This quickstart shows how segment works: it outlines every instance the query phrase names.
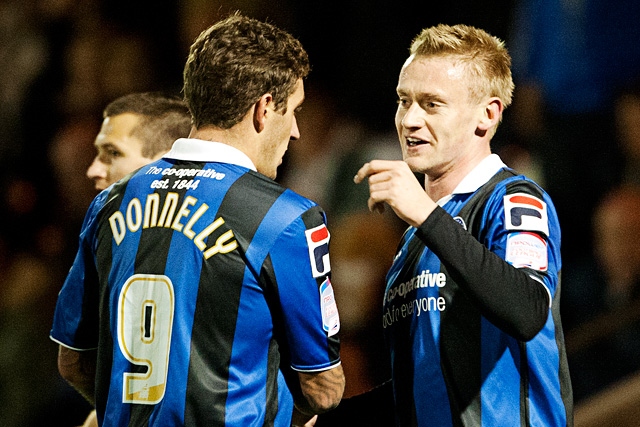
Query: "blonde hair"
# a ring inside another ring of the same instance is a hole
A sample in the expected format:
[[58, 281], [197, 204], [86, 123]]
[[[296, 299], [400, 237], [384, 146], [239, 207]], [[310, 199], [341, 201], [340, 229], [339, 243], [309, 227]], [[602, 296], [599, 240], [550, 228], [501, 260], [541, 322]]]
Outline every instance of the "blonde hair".
[[440, 24], [422, 30], [411, 43], [410, 54], [419, 57], [453, 56], [467, 73], [471, 100], [479, 101], [485, 96], [497, 97], [501, 99], [505, 108], [511, 104], [514, 87], [511, 72], [511, 58], [502, 40], [489, 34], [483, 30], [467, 25], [451, 25]]

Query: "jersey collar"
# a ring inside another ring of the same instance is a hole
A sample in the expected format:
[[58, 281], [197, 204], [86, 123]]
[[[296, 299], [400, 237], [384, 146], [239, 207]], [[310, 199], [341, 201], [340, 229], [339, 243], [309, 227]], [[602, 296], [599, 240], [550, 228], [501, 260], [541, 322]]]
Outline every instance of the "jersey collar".
[[437, 203], [441, 206], [445, 204], [456, 194], [474, 193], [479, 188], [491, 179], [497, 172], [506, 167], [506, 166], [497, 154], [491, 154], [484, 158], [472, 171], [468, 173], [456, 187], [451, 194], [440, 199]]
[[190, 138], [180, 138], [174, 142], [170, 151], [165, 154], [162, 158], [207, 162], [214, 162], [227, 163], [241, 166], [256, 171], [256, 167], [247, 155], [234, 147], [223, 143]]

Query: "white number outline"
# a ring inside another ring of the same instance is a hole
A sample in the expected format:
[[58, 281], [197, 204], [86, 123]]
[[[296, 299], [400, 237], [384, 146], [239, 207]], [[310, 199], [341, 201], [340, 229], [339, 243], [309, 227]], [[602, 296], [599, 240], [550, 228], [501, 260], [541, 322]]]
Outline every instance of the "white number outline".
[[[137, 274], [130, 277], [121, 289], [118, 301], [117, 332], [119, 348], [125, 358], [133, 364], [147, 367], [147, 373], [123, 373], [123, 403], [131, 403], [153, 405], [161, 401], [165, 395], [175, 304], [174, 286], [168, 276], [160, 275], [153, 275]], [[147, 308], [151, 309], [152, 315], [149, 324], [145, 326]], [[145, 331], [150, 331], [149, 336], [145, 336]]]

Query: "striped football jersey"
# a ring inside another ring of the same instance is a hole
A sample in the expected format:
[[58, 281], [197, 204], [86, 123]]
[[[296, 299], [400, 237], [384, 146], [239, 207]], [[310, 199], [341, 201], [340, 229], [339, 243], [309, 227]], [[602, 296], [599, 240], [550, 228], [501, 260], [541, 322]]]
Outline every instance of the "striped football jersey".
[[[472, 185], [447, 197], [421, 227], [408, 229], [400, 244], [399, 251], [387, 276], [383, 322], [385, 336], [391, 350], [394, 393], [398, 425], [426, 427], [469, 426], [572, 426], [572, 397], [562, 329], [559, 314], [560, 280], [560, 231], [557, 217], [549, 196], [532, 181], [506, 168], [498, 158], [493, 156], [476, 171], [476, 176], [466, 183]], [[541, 314], [536, 318], [521, 306]]]
[[339, 364], [339, 321], [330, 280], [329, 238], [324, 211], [313, 202], [283, 187], [240, 162], [226, 161], [229, 148], [214, 143], [182, 138], [165, 157], [142, 168], [100, 193], [90, 207], [81, 230], [79, 251], [59, 296], [51, 334], [52, 340], [76, 350], [97, 349], [96, 406], [101, 426], [238, 426], [289, 425], [294, 402], [284, 379], [290, 371], [312, 372], [329, 369]]

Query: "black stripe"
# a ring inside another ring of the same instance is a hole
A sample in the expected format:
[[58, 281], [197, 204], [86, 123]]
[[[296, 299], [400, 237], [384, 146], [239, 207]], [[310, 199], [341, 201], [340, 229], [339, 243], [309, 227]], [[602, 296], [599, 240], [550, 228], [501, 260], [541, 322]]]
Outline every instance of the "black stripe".
[[[141, 228], [140, 237], [135, 259], [134, 270], [134, 274], [143, 274], [164, 275], [168, 259], [169, 251], [174, 230], [169, 227], [153, 227], [149, 228]], [[130, 426], [147, 426], [151, 415], [156, 407], [155, 405], [137, 404], [130, 404]], [[137, 373], [135, 372], [144, 373], [147, 371], [147, 366], [131, 364], [127, 372]], [[179, 194], [177, 204], [180, 207], [184, 199], [186, 190], [171, 190]], [[165, 200], [167, 194], [170, 190], [155, 190], [160, 196], [160, 200]], [[145, 199], [140, 201], [144, 203]]]
[[[395, 358], [395, 363], [393, 369], [393, 373], [394, 377], [403, 378], [407, 384], [402, 387], [394, 387], [394, 396], [398, 410], [395, 412], [402, 425], [413, 426], [418, 425], [415, 398], [413, 391], [414, 387], [414, 370], [415, 364], [405, 362], [413, 359], [413, 351], [410, 341], [396, 341], [394, 348]], [[414, 276], [414, 269], [422, 255], [425, 249], [424, 243], [418, 238], [414, 236], [408, 243], [406, 259], [398, 276], [397, 282], [405, 282]], [[405, 240], [404, 235], [400, 244]]]
[[[443, 264], [440, 269], [447, 275], [447, 286], [440, 288], [440, 296], [444, 297], [447, 309], [441, 313], [440, 341], [441, 365], [451, 407], [453, 426], [481, 423], [481, 406], [480, 393], [482, 385], [481, 370], [481, 314], [471, 299], [461, 290]], [[468, 200], [457, 215], [463, 219], [468, 231], [481, 242], [480, 220], [487, 197], [499, 182], [516, 175], [510, 170], [504, 169], [497, 173]]]
[[479, 421], [481, 415], [480, 390], [482, 385], [481, 372], [481, 317], [479, 311], [473, 303], [452, 279], [442, 264], [441, 269], [447, 277], [447, 285], [440, 289], [440, 296], [445, 298], [446, 310], [441, 312], [440, 340], [441, 366], [447, 388], [451, 409], [453, 426], [462, 426], [469, 422], [469, 416]]
[[558, 281], [556, 290], [551, 309], [555, 327], [555, 335], [559, 356], [559, 368], [560, 390], [566, 414], [567, 426], [574, 426], [573, 396], [572, 385], [571, 383], [563, 330], [560, 313], [561, 287], [561, 271], [558, 271]]
[[275, 419], [278, 409], [278, 387], [277, 376], [280, 366], [280, 353], [278, 344], [275, 339], [272, 339], [269, 346], [267, 366], [268, 364], [267, 373], [266, 400], [267, 404], [266, 407], [265, 420], [263, 424], [264, 427], [272, 427], [274, 424], [273, 420]]
[[285, 333], [283, 310], [280, 302], [277, 282], [270, 278], [276, 278], [270, 256], [268, 254], [261, 268], [261, 278], [260, 282], [264, 284], [265, 288], [265, 298], [271, 312], [273, 320], [273, 336], [269, 352], [267, 380], [267, 407], [266, 420], [275, 418], [279, 404], [277, 391], [277, 370], [280, 369], [283, 373], [290, 390], [295, 396], [301, 396], [301, 391], [297, 374], [291, 368], [290, 352]]
[[232, 351], [231, 341], [234, 336], [246, 262], [245, 253], [263, 218], [284, 189], [272, 181], [252, 172], [248, 172], [236, 180], [228, 190], [217, 213], [226, 221], [209, 239], [214, 239], [231, 228], [239, 245], [238, 249], [221, 256], [214, 256], [204, 261], [199, 281], [199, 287], [191, 343], [191, 356], [187, 386], [187, 399], [185, 411], [185, 425], [191, 425], [224, 426], [228, 381], [228, 374]]
[[[99, 314], [100, 318], [99, 327], [98, 361], [96, 373], [96, 383], [95, 396], [96, 408], [99, 413], [105, 413], [111, 379], [111, 373], [113, 362], [113, 338], [110, 326], [110, 316], [111, 312], [108, 280], [112, 267], [112, 256], [113, 238], [111, 230], [104, 218], [108, 218], [112, 213], [119, 209], [123, 194], [128, 181], [115, 185], [106, 199], [111, 201], [104, 206], [96, 218], [100, 226], [97, 231], [97, 244], [96, 255], [98, 276], [94, 281], [99, 284]], [[118, 197], [112, 199], [117, 193]]]
[[530, 382], [529, 377], [529, 365], [527, 353], [527, 347], [526, 342], [518, 342], [518, 345], [520, 353], [520, 367], [519, 371], [520, 375], [520, 427], [527, 427], [529, 424], [530, 415], [529, 394], [529, 386]]
[[[302, 214], [301, 217], [306, 229], [311, 229], [319, 226], [324, 223], [324, 211], [319, 206], [315, 206]], [[327, 353], [328, 360], [339, 360], [340, 357], [339, 352], [339, 333], [327, 338], [328, 346], [327, 345], [328, 355]], [[319, 289], [322, 284], [325, 280], [325, 276], [321, 276], [315, 279]], [[329, 272], [328, 277], [330, 278], [332, 272]]]

